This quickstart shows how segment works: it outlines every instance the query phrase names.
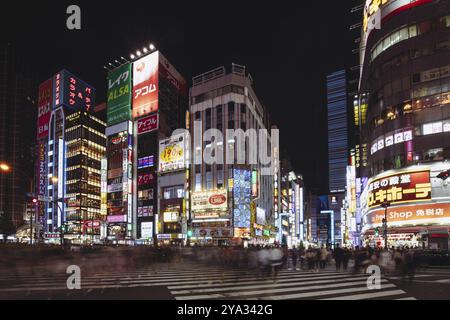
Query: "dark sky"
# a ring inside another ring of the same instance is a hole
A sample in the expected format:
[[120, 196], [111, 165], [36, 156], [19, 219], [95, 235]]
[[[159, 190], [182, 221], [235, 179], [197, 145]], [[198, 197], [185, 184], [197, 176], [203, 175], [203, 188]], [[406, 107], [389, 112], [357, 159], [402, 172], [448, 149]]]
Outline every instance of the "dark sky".
[[[128, 57], [131, 52], [153, 42], [189, 82], [193, 76], [223, 65], [229, 66], [232, 62], [245, 65], [254, 78], [256, 93], [270, 110], [273, 120], [281, 130], [281, 143], [288, 152], [297, 171], [303, 173], [309, 187], [325, 193], [327, 186], [327, 150], [325, 77], [327, 73], [346, 67], [355, 65], [351, 51], [357, 46], [352, 43], [354, 36], [349, 30], [349, 26], [357, 21], [358, 16], [350, 14], [350, 8], [362, 2], [357, 0], [331, 1], [327, 0], [291, 1], [219, 1], [215, 0], [203, 1], [139, 1], [135, 0], [117, 1], [93, 0], [89, 1], [37, 0], [2, 3], [0, 29], [37, 71], [40, 79], [45, 80], [61, 69], [66, 68], [97, 88], [97, 103], [105, 100], [106, 74], [102, 66], [122, 56]], [[82, 12], [82, 31], [69, 31], [66, 27], [66, 7], [71, 4], [80, 5]]]

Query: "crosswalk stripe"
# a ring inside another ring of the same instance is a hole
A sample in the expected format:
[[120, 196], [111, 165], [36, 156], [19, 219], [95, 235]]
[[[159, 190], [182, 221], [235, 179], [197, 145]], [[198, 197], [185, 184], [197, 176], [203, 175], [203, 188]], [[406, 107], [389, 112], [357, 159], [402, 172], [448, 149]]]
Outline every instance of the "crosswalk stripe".
[[[271, 294], [289, 292], [298, 291], [315, 290], [319, 290], [325, 288], [330, 288], [345, 287], [359, 285], [366, 285], [366, 280], [362, 281], [356, 281], [341, 283], [330, 284], [328, 285], [309, 286], [294, 288], [285, 288], [265, 290], [251, 291], [246, 291], [234, 292], [223, 294], [219, 294], [220, 298], [224, 298], [237, 297], [258, 295], [267, 294]], [[210, 299], [210, 295], [195, 295], [191, 296], [176, 296], [176, 300], [201, 300]], [[365, 286], [364, 290], [368, 290], [366, 286]], [[212, 296], [216, 297], [218, 295], [214, 294]], [[386, 283], [385, 279], [382, 283]], [[312, 292], [307, 294], [313, 294]]]
[[[203, 264], [185, 264], [181, 266], [176, 265], [169, 268], [148, 267], [132, 270], [99, 272], [82, 275], [81, 286], [83, 290], [131, 288], [165, 286], [176, 300], [236, 299], [251, 300], [305, 299], [344, 300], [360, 299], [393, 298], [399, 300], [411, 300], [415, 299], [389, 282], [390, 278], [382, 278], [382, 291], [372, 291], [367, 288], [367, 280], [368, 274], [361, 273], [339, 272], [333, 269], [322, 270], [318, 273], [312, 273], [306, 270], [293, 270], [283, 269], [279, 271], [275, 281], [271, 276], [261, 278], [256, 270], [249, 270], [221, 268], [216, 266], [211, 268]], [[55, 290], [67, 291], [66, 282], [68, 275], [64, 274], [57, 274], [43, 277], [36, 275], [17, 277], [4, 275], [0, 276], [0, 293], [17, 292], [50, 291]]]
[[351, 295], [335, 297], [334, 298], [322, 299], [320, 300], [360, 300], [367, 299], [384, 297], [405, 294], [406, 292], [402, 290], [392, 290], [388, 291], [381, 291], [370, 293], [361, 294], [355, 295]]
[[[308, 298], [324, 296], [330, 295], [343, 294], [357, 292], [367, 291], [370, 290], [366, 287], [363, 287], [359, 288], [339, 289], [335, 290], [319, 291], [313, 292], [303, 293], [284, 295], [280, 295], [268, 297], [265, 297], [265, 299], [270, 300], [288, 300], [295, 299]], [[384, 284], [384, 289], [388, 288], [392, 288], [396, 287], [395, 285], [391, 284], [386, 284], [385, 286]]]
[[[82, 278], [82, 285], [87, 286], [91, 284], [107, 284], [112, 282], [124, 284], [139, 283], [152, 283], [162, 285], [173, 285], [181, 282], [185, 284], [193, 284], [197, 285], [205, 283], [210, 284], [211, 280], [215, 280], [212, 282], [229, 283], [229, 282], [234, 283], [238, 280], [240, 281], [252, 280], [258, 282], [262, 281], [255, 277], [255, 275], [243, 276], [238, 276], [231, 274], [229, 274], [219, 278], [215, 275], [208, 276], [206, 277], [201, 275], [193, 277], [186, 277], [182, 276], [174, 277], [175, 276], [167, 277], [160, 277], [150, 276], [138, 278], [128, 278], [121, 276], [122, 277], [108, 279], [88, 278]], [[50, 286], [55, 285], [55, 279], [38, 279], [33, 281], [29, 281], [15, 285], [14, 287], [26, 287], [33, 283], [33, 285], [48, 285]], [[327, 278], [316, 273], [315, 275], [286, 275], [278, 276], [277, 279], [290, 281], [293, 279], [318, 278]], [[337, 274], [332, 274], [332, 276], [328, 276], [326, 277], [344, 276]], [[65, 283], [66, 278], [62, 278], [61, 282]]]
[[[315, 284], [332, 283], [337, 284], [347, 280], [348, 278], [344, 279], [330, 280], [311, 281], [301, 282], [294, 282], [290, 281], [289, 283], [276, 283], [268, 284], [262, 284], [250, 286], [242, 286], [241, 283], [236, 286], [224, 288], [197, 289], [190, 290], [176, 291], [171, 291], [171, 293], [176, 295], [181, 294], [201, 293], [214, 292], [223, 292], [242, 289], [257, 289], [261, 288], [263, 289], [268, 288], [291, 287], [296, 287], [289, 290], [293, 290], [297, 291], [301, 290], [305, 286]], [[364, 281], [357, 281], [356, 284], [367, 283]], [[343, 284], [347, 284], [351, 282], [343, 282]], [[306, 287], [309, 289], [312, 287]], [[324, 286], [320, 286], [323, 288]]]
[[[195, 286], [196, 288], [203, 287], [216, 287], [218, 286], [223, 287], [231, 285], [228, 283], [222, 283], [220, 282], [216, 284], [200, 284]], [[192, 285], [179, 285], [177, 286], [169, 286], [168, 288], [171, 290], [187, 289], [192, 287]], [[349, 278], [348, 276], [342, 275], [340, 276], [333, 276], [321, 277], [318, 279], [340, 279], [344, 280]], [[239, 282], [239, 284], [244, 285], [261, 283], [261, 280], [256, 280], [257, 281], [247, 281]], [[279, 283], [290, 282], [294, 279], [293, 278], [281, 279], [277, 278], [277, 279]], [[359, 276], [355, 276], [355, 278], [359, 278], [368, 277], [365, 275], [357, 275]], [[315, 279], [313, 278], [300, 278], [299, 276], [299, 279], [304, 279], [302, 280], [307, 281], [309, 279]], [[266, 280], [262, 280], [263, 281], [273, 282], [274, 281]]]

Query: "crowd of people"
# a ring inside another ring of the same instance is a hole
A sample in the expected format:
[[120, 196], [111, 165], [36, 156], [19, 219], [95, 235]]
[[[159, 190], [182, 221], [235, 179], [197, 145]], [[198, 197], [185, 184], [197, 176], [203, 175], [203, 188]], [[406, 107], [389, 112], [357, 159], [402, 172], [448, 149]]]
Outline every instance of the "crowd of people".
[[384, 250], [380, 248], [362, 247], [349, 248], [336, 245], [334, 249], [326, 246], [318, 247], [298, 248], [294, 247], [290, 249], [286, 246], [255, 246], [244, 249], [236, 247], [202, 248], [191, 248], [195, 252], [190, 255], [199, 261], [228, 267], [232, 269], [246, 269], [253, 273], [263, 277], [271, 276], [275, 278], [281, 268], [293, 271], [308, 271], [314, 273], [320, 272], [324, 270], [342, 272], [365, 273], [368, 267], [374, 265], [379, 266], [382, 273], [386, 275], [401, 275], [412, 280], [417, 269], [426, 265], [426, 260], [420, 251], [408, 248]]
[[295, 271], [307, 271], [314, 273], [325, 271], [351, 272], [358, 273], [365, 272], [370, 265], [378, 265], [384, 274], [400, 274], [412, 280], [417, 269], [426, 265], [428, 257], [421, 251], [409, 248], [385, 250], [366, 247], [347, 248], [336, 245], [333, 249], [327, 246], [317, 247], [294, 247], [290, 249], [286, 246], [251, 246], [247, 248], [226, 246], [222, 247], [198, 247], [161, 246], [156, 248], [147, 246], [133, 247], [88, 247], [77, 250], [63, 250], [57, 246], [34, 246], [9, 245], [0, 247], [0, 271], [14, 274], [39, 272], [44, 270], [48, 273], [53, 271], [64, 272], [64, 267], [70, 264], [80, 265], [85, 272], [96, 271], [124, 271], [153, 265], [159, 263], [181, 263], [185, 261], [193, 261], [227, 268], [229, 270], [242, 270], [262, 278], [271, 277], [276, 278], [279, 270], [284, 269]]

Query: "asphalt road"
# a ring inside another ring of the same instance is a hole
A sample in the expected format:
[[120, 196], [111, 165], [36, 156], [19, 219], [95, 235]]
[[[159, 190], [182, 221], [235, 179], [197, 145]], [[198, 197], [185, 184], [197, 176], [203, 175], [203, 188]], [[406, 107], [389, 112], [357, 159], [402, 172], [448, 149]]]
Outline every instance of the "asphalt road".
[[384, 277], [381, 281], [381, 289], [369, 289], [367, 285], [368, 274], [353, 274], [349, 272], [338, 272], [331, 267], [317, 272], [284, 269], [275, 277], [260, 276], [255, 270], [232, 270], [206, 264], [185, 261], [171, 264], [158, 264], [137, 269], [100, 271], [81, 275], [81, 290], [68, 290], [66, 284], [68, 275], [63, 272], [50, 274], [30, 274], [12, 275], [0, 274], [0, 299], [13, 300], [172, 300], [319, 300], [400, 300], [450, 299], [450, 269], [428, 270], [418, 273], [411, 284], [398, 276]]

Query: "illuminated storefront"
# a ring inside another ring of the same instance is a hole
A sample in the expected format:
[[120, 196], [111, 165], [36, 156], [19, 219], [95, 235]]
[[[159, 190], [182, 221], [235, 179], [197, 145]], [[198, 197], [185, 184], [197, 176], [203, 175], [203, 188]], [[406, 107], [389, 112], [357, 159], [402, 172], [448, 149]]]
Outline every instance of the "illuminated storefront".
[[[368, 186], [364, 192], [367, 200], [364, 204], [363, 222], [363, 233], [365, 242], [373, 246], [384, 246], [384, 240], [383, 233], [384, 229], [383, 220], [387, 218], [388, 242], [390, 246], [404, 245], [435, 248], [448, 248], [448, 233], [450, 229], [450, 190], [446, 180], [439, 179], [438, 174], [450, 167], [447, 163], [435, 163], [427, 166], [416, 166], [393, 172], [388, 172], [383, 175], [377, 176], [369, 180]], [[387, 203], [387, 208], [382, 206]]]

